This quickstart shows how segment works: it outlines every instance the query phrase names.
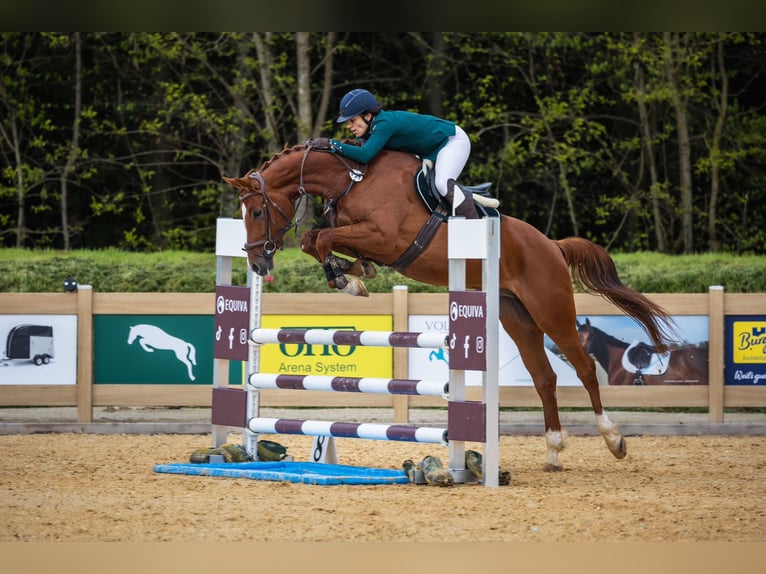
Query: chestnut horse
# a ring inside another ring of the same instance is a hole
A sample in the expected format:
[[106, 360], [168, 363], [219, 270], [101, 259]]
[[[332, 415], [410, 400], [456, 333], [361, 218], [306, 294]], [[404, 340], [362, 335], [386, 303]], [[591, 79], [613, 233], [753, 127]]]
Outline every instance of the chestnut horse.
[[704, 385], [708, 383], [708, 345], [685, 345], [672, 348], [665, 353], [656, 353], [652, 347], [643, 343], [635, 343], [629, 344], [593, 326], [587, 318], [584, 323], [577, 325], [581, 342], [586, 352], [595, 358], [608, 374], [609, 385], [636, 385], [685, 384]]
[[[329, 286], [354, 295], [367, 295], [361, 278], [375, 276], [374, 264], [393, 267], [404, 276], [433, 285], [448, 286], [447, 226], [441, 224], [430, 242], [414, 260], [403, 266], [399, 257], [413, 244], [430, 215], [415, 190], [415, 175], [422, 165], [417, 157], [401, 152], [383, 151], [367, 165], [354, 163], [336, 154], [314, 150], [305, 145], [296, 145], [279, 153], [241, 178], [222, 178], [240, 191], [241, 210], [248, 240], [244, 247], [252, 270], [263, 277], [273, 268], [273, 257], [287, 232], [300, 224], [299, 200], [307, 196], [322, 200], [331, 227], [306, 231], [301, 237], [301, 250], [314, 257], [325, 268]], [[509, 336], [514, 340], [543, 405], [547, 454], [544, 470], [561, 471], [559, 452], [564, 448], [566, 435], [561, 426], [556, 395], [556, 375], [546, 356], [543, 337], [546, 332], [572, 364], [589, 395], [598, 429], [611, 453], [620, 460], [626, 456], [625, 440], [603, 410], [594, 361], [586, 354], [578, 338], [572, 280], [588, 291], [597, 292], [641, 324], [657, 348], [664, 349], [669, 345], [672, 322], [666, 311], [643, 295], [625, 286], [618, 277], [613, 261], [603, 248], [581, 237], [551, 240], [532, 226], [516, 218], [501, 215], [501, 258], [499, 267], [500, 321]], [[470, 260], [466, 270], [466, 288], [479, 290], [482, 285], [481, 261]], [[353, 261], [337, 256], [333, 252], [353, 257]]]

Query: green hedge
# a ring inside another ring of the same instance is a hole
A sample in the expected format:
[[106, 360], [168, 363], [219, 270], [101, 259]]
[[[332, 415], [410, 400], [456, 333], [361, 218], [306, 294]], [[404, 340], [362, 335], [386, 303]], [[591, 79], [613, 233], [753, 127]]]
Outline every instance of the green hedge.
[[[62, 292], [64, 278], [73, 277], [81, 284], [91, 284], [96, 292], [214, 292], [216, 280], [216, 258], [214, 254], [182, 252], [132, 253], [114, 250], [88, 251], [70, 251], [2, 249], [0, 253], [0, 291], [5, 292]], [[766, 257], [709, 254], [686, 256], [673, 256], [654, 253], [634, 253], [630, 254], [612, 254], [625, 285], [646, 293], [676, 292], [685, 293], [704, 293], [712, 285], [723, 285], [727, 292], [766, 292]], [[271, 279], [264, 282], [264, 291], [289, 293], [308, 292], [330, 292], [321, 268], [314, 260], [296, 249], [286, 249], [276, 254], [276, 266]], [[406, 285], [411, 292], [444, 292], [445, 288], [431, 287], [405, 278], [389, 269], [378, 267], [378, 278], [364, 281], [370, 292], [389, 293], [394, 285]], [[246, 279], [244, 259], [235, 259], [233, 284], [244, 286]]]

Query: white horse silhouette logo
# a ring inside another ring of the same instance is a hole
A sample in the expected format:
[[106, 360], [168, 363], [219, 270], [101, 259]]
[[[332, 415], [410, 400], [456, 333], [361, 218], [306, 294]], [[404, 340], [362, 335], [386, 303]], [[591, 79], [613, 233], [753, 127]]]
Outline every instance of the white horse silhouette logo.
[[149, 324], [140, 324], [131, 327], [127, 342], [130, 346], [138, 337], [138, 341], [143, 350], [150, 353], [155, 350], [169, 350], [174, 352], [177, 359], [183, 363], [187, 368], [189, 380], [194, 381], [193, 366], [196, 366], [196, 351], [193, 345], [181, 339], [168, 334], [160, 328]]

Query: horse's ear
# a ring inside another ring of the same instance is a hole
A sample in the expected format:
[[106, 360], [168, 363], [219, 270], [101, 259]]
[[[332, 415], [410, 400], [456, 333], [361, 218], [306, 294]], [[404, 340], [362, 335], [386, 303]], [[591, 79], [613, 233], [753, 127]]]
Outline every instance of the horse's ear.
[[579, 320], [579, 319], [576, 318], [576, 325], [579, 330], [582, 326], [582, 325]]
[[588, 327], [592, 326], [591, 325], [589, 318], [586, 318], [585, 323], [586, 326]]

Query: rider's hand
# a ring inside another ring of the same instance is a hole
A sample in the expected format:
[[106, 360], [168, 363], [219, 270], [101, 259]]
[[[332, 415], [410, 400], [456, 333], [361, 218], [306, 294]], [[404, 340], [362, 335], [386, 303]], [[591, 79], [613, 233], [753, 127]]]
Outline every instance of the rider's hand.
[[321, 138], [313, 138], [308, 141], [308, 146], [313, 149], [318, 150], [332, 150], [331, 140], [328, 138], [319, 137]]

